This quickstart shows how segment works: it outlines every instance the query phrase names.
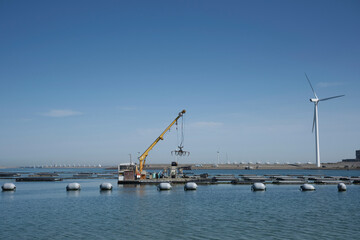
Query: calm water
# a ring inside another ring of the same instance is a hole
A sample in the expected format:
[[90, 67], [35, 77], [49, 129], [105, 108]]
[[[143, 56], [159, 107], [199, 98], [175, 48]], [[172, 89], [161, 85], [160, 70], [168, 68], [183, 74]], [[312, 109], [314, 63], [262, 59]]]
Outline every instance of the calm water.
[[[156, 190], [156, 186], [117, 186], [116, 179], [93, 179], [89, 180], [75, 180], [82, 185], [81, 192], [65, 192], [66, 185], [74, 180], [66, 180], [62, 182], [16, 182], [17, 192], [1, 192], [0, 197], [0, 239], [133, 239], [137, 238], [160, 239], [332, 239], [359, 239], [360, 231], [360, 185], [349, 185], [346, 192], [339, 193], [335, 185], [316, 185], [317, 190], [313, 192], [301, 192], [298, 185], [267, 185], [267, 192], [251, 192], [250, 185], [211, 185], [199, 186], [197, 191], [184, 191], [182, 185], [174, 186], [173, 190], [160, 192]], [[339, 171], [330, 173], [325, 171], [326, 175], [359, 176], [360, 171]], [[114, 187], [112, 192], [99, 192], [99, 185], [103, 182], [111, 182]], [[13, 181], [0, 179], [0, 184]], [[268, 171], [256, 174], [273, 174]], [[309, 170], [309, 174], [317, 174]], [[223, 174], [230, 174], [226, 170]], [[234, 174], [241, 174], [238, 170]]]

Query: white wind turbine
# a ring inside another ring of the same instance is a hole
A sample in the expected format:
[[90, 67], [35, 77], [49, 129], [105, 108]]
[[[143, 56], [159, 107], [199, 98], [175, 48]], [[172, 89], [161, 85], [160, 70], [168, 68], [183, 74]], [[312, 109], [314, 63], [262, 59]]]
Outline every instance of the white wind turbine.
[[344, 95], [335, 96], [321, 99], [320, 100], [317, 96], [307, 75], [306, 76], [306, 72], [305, 75], [307, 79], [314, 94], [315, 98], [309, 99], [311, 100], [309, 101], [314, 103], [314, 114], [313, 121], [312, 132], [314, 132], [314, 126], [315, 128], [315, 139], [316, 157], [316, 163], [317, 167], [320, 167], [320, 158], [319, 141], [319, 137], [318, 118], [318, 103], [321, 101], [323, 101], [331, 99], [346, 96]]

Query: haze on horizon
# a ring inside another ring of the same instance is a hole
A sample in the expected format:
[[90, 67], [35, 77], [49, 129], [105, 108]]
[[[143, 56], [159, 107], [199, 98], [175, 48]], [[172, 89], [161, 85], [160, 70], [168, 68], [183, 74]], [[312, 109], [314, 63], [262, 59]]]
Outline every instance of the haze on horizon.
[[[319, 103], [320, 154], [322, 162], [336, 162], [346, 158], [354, 158], [355, 150], [359, 148], [360, 90], [360, 1], [354, 1], [220, 1], [26, 1], [15, 1], [0, 1], [0, 166], [67, 164], [90, 164], [113, 165], [129, 161], [129, 154], [137, 161], [138, 152], [142, 153], [177, 115], [182, 109], [186, 109], [184, 150], [191, 151], [190, 157], [178, 159], [180, 163], [216, 163], [218, 150], [222, 162], [315, 162], [314, 136], [312, 132], [313, 105], [309, 100], [313, 95], [303, 72], [309, 76], [319, 98], [345, 94], [345, 97]], [[150, 153], [146, 163], [167, 163], [175, 159], [170, 153], [178, 147], [176, 128], [172, 128]]]

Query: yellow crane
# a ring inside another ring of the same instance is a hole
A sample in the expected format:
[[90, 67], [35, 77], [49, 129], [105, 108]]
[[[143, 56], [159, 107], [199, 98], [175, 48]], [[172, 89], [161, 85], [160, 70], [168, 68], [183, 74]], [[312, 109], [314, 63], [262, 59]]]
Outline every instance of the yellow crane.
[[146, 178], [146, 175], [143, 171], [145, 164], [146, 157], [147, 157], [149, 153], [153, 148], [160, 140], [164, 140], [164, 136], [166, 132], [170, 130], [170, 129], [178, 120], [178, 119], [184, 115], [186, 111], [184, 110], [182, 110], [178, 115], [172, 122], [161, 134], [145, 151], [139, 158], [139, 169], [135, 171], [137, 176], [142, 176], [139, 178], [144, 179]]

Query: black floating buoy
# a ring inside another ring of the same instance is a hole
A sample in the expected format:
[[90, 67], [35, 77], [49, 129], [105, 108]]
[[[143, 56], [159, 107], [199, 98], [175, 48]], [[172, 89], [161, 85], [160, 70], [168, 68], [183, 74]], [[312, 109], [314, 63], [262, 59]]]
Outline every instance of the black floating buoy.
[[310, 184], [303, 184], [302, 186], [301, 184], [300, 190], [303, 191], [312, 191], [316, 190], [314, 186]]
[[15, 184], [11, 183], [6, 183], [2, 185], [2, 191], [15, 191], [16, 189], [16, 188]]
[[185, 192], [186, 191], [189, 190], [196, 190], [197, 188], [197, 184], [194, 182], [187, 182], [184, 187]]
[[168, 183], [162, 182], [164, 183], [160, 183], [157, 188], [158, 188], [159, 191], [166, 190], [171, 190], [172, 187], [170, 183]]
[[338, 191], [341, 192], [348, 190], [347, 189], [346, 185], [343, 183], [339, 183], [337, 187], [338, 187]]
[[266, 188], [265, 184], [261, 183], [254, 183], [251, 188], [252, 191], [265, 191], [266, 189]]
[[67, 185], [66, 190], [69, 191], [77, 191], [81, 189], [81, 187], [79, 183], [71, 183]]
[[100, 190], [104, 191], [108, 190], [112, 190], [113, 187], [111, 183], [102, 183], [100, 186]]

